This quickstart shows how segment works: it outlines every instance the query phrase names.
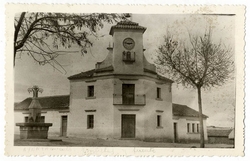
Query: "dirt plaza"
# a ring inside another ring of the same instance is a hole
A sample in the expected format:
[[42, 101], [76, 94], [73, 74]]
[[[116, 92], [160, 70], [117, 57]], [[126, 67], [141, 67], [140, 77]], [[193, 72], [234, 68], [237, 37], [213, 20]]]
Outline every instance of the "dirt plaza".
[[[14, 144], [14, 146], [51, 146], [72, 147], [152, 147], [159, 148], [163, 147], [182, 148], [199, 148], [199, 143], [191, 143], [187, 144], [181, 143], [176, 143], [156, 142], [148, 142], [137, 140], [120, 140], [114, 139], [110, 140], [100, 139], [85, 138], [73, 137], [66, 137], [68, 138], [62, 137], [52, 137], [48, 139], [54, 139], [55, 141], [45, 141], [47, 142], [40, 141], [42, 142], [36, 141], [23, 141], [19, 139], [19, 135], [15, 135]], [[226, 144], [206, 144], [206, 148], [233, 148], [234, 145]], [[57, 139], [58, 140], [60, 139], [63, 141], [56, 141]]]

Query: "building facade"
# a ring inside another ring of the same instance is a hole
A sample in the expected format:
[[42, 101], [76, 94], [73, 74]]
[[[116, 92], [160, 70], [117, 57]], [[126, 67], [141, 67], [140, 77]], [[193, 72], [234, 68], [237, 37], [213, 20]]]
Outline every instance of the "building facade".
[[[80, 137], [101, 138], [102, 135], [97, 135], [89, 136], [79, 132], [69, 133], [68, 130], [70, 125], [69, 122], [71, 119], [75, 122], [86, 120], [84, 128], [81, 127], [84, 125], [79, 125], [82, 130], [93, 129], [95, 128], [96, 117], [86, 115], [83, 117], [77, 119], [72, 115], [70, 106], [70, 95], [64, 95], [60, 96], [56, 96], [38, 97], [39, 101], [42, 107], [42, 113], [41, 115], [45, 123], [53, 123], [53, 127], [50, 127], [49, 133], [49, 137], [54, 136], [73, 136]], [[185, 105], [176, 104], [172, 104], [172, 112], [173, 134], [173, 140], [170, 140], [170, 142], [181, 143], [198, 142], [200, 137], [199, 130], [199, 113], [191, 108]], [[19, 103], [15, 104], [15, 123], [27, 122], [29, 112], [28, 108], [33, 98], [27, 98]], [[205, 138], [209, 143], [213, 142], [209, 142], [210, 132], [208, 135], [207, 128], [204, 129]], [[160, 141], [163, 139], [157, 139], [152, 136], [152, 138], [142, 139], [148, 141]], [[156, 116], [155, 120], [153, 120], [156, 124], [157, 127], [161, 123], [157, 120], [160, 120], [159, 116]], [[94, 115], [96, 111], [94, 110], [87, 110], [83, 111]], [[15, 134], [19, 134], [19, 129], [17, 125], [15, 128]], [[206, 127], [206, 120], [208, 116], [204, 115], [204, 127]], [[106, 136], [102, 138], [114, 138], [112, 134], [108, 137]], [[157, 113], [162, 113], [162, 111], [158, 110]], [[121, 139], [121, 135], [116, 138]], [[93, 119], [89, 122], [88, 121], [89, 119]], [[104, 133], [101, 130], [100, 133]], [[104, 112], [104, 114], [108, 114]]]
[[[66, 120], [70, 112], [69, 109], [69, 95], [64, 95], [60, 96], [55, 96], [39, 97], [38, 99], [42, 107], [41, 114], [43, 122], [48, 123], [53, 123], [53, 125], [49, 128], [49, 132], [48, 135], [51, 136], [67, 136], [67, 120]], [[28, 121], [29, 112], [28, 108], [32, 100], [32, 98], [26, 98], [26, 99], [19, 103], [15, 104], [14, 109], [14, 118], [15, 123], [29, 122]], [[19, 134], [19, 127], [15, 126], [14, 132], [15, 134]]]
[[[180, 142], [184, 143], [195, 142], [199, 142], [200, 140], [200, 130], [199, 113], [193, 109], [185, 105], [175, 104], [173, 104], [173, 115], [174, 135], [174, 142]], [[203, 115], [204, 136], [206, 142], [208, 140], [207, 133], [206, 123], [206, 119], [209, 118], [205, 115]]]
[[215, 144], [234, 144], [234, 134], [235, 132], [233, 128], [225, 127], [221, 127], [209, 126], [207, 130], [208, 132], [208, 143]]
[[[69, 77], [70, 85], [70, 94], [68, 101], [65, 105], [59, 105], [49, 108], [44, 112], [45, 118], [45, 122], [52, 121], [53, 125], [49, 132], [56, 134], [59, 132], [61, 136], [78, 136], [88, 138], [96, 138], [131, 139], [136, 139], [150, 141], [156, 141], [179, 142], [185, 140], [195, 140], [199, 139], [199, 135], [190, 135], [189, 131], [185, 131], [187, 125], [186, 122], [195, 122], [196, 134], [198, 134], [197, 127], [198, 116], [184, 116], [174, 115], [173, 110], [179, 108], [179, 106], [175, 108], [172, 103], [172, 95], [171, 86], [173, 81], [157, 74], [155, 65], [149, 63], [144, 56], [143, 37], [146, 28], [141, 26], [137, 23], [129, 21], [122, 21], [111, 27], [110, 34], [113, 38], [113, 46], [107, 48], [108, 52], [106, 59], [101, 62], [96, 63], [95, 69], [80, 73]], [[207, 117], [204, 117], [204, 122]], [[56, 120], [52, 120], [51, 117]]]
[[[69, 121], [68, 133], [72, 135], [76, 135], [80, 134], [85, 137], [116, 138], [133, 138], [145, 140], [173, 140], [172, 121], [172, 100], [171, 87], [172, 81], [157, 74], [155, 66], [147, 61], [144, 55], [143, 40], [143, 34], [146, 29], [136, 23], [129, 21], [123, 21], [112, 27], [109, 34], [113, 36], [113, 47], [108, 48], [108, 54], [105, 60], [96, 64], [96, 68], [92, 70], [74, 75], [69, 77], [71, 90], [70, 99], [71, 114], [80, 121], [76, 123]], [[88, 119], [80, 119], [83, 117]]]

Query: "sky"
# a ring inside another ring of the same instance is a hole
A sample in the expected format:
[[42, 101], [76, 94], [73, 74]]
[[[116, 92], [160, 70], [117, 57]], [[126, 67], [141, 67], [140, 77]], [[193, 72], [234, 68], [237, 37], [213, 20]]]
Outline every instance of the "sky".
[[[95, 67], [95, 63], [104, 60], [108, 53], [106, 49], [112, 42], [112, 38], [109, 34], [109, 31], [112, 24], [105, 24], [104, 28], [99, 31], [99, 38], [92, 38], [94, 44], [92, 48], [88, 50], [87, 54], [83, 55], [79, 53], [68, 52], [70, 53], [57, 59], [64, 67], [67, 73], [61, 73], [54, 69], [48, 65], [41, 66], [34, 62], [32, 58], [26, 55], [23, 55], [16, 60], [14, 75], [15, 91], [15, 103], [33, 95], [28, 93], [27, 88], [37, 85], [45, 90], [40, 96], [62, 95], [69, 94], [69, 81], [67, 77], [77, 73], [92, 69]], [[232, 48], [232, 53], [234, 53], [234, 48], [235, 44], [234, 39], [234, 16], [221, 16], [187, 15], [146, 15], [132, 14], [132, 21], [139, 23], [139, 25], [146, 27], [147, 29], [144, 34], [144, 40], [145, 55], [148, 61], [153, 64], [158, 46], [162, 44], [167, 31], [173, 33], [174, 37], [185, 42], [188, 42], [188, 31], [194, 35], [204, 34], [208, 27], [212, 25], [213, 31], [212, 39], [216, 43], [221, 42], [222, 46], [228, 47]], [[235, 80], [231, 79], [222, 86], [216, 87], [210, 89], [202, 90], [203, 113], [208, 116], [207, 125], [234, 127], [235, 91]], [[182, 87], [182, 85], [174, 83], [172, 87], [173, 99], [173, 103], [184, 104], [198, 111], [197, 92], [195, 89]], [[79, 50], [81, 49], [75, 48], [71, 50]]]

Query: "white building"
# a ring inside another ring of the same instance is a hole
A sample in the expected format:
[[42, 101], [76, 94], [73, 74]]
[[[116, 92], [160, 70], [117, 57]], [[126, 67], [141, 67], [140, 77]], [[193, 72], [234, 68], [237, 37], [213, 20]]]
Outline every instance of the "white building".
[[[105, 60], [97, 63], [95, 69], [77, 74], [69, 77], [70, 83], [70, 96], [62, 96], [42, 97], [40, 102], [44, 109], [42, 115], [45, 116], [45, 122], [50, 122], [54, 125], [49, 129], [49, 134], [53, 134], [65, 136], [73, 136], [97, 138], [130, 139], [132, 138], [149, 141], [163, 141], [172, 142], [195, 141], [199, 140], [199, 135], [198, 112], [186, 106], [172, 104], [172, 96], [171, 85], [173, 81], [157, 74], [155, 65], [149, 63], [144, 56], [143, 39], [143, 35], [146, 29], [138, 24], [130, 21], [122, 21], [111, 27], [110, 34], [113, 38], [113, 47], [108, 47], [108, 54]], [[25, 113], [29, 105], [27, 99], [15, 106], [15, 122], [23, 122]], [[204, 127], [206, 127], [206, 120], [207, 116], [204, 115]], [[207, 134], [205, 129], [205, 138], [207, 141]]]

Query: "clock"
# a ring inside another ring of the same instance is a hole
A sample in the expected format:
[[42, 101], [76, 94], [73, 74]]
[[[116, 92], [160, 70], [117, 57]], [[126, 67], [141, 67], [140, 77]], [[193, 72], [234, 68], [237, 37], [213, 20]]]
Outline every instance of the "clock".
[[128, 50], [132, 50], [134, 48], [135, 44], [134, 40], [131, 38], [126, 38], [125, 40], [124, 38], [123, 44], [124, 48], [126, 48]]

